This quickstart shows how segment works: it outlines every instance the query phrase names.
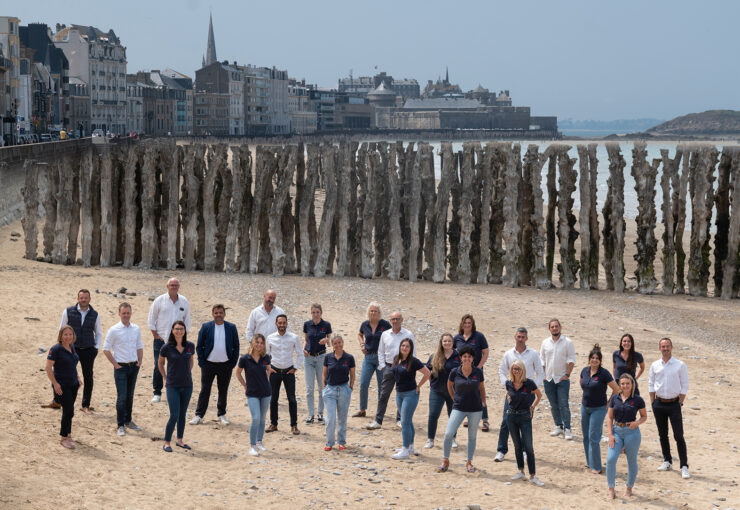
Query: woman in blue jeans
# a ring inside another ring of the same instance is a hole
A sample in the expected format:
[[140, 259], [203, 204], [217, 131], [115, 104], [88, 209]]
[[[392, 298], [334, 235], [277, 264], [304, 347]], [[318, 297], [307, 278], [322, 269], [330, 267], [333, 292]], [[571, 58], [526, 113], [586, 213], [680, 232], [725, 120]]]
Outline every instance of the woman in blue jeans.
[[[413, 341], [409, 338], [401, 340], [399, 347], [399, 353], [396, 355], [391, 369], [395, 377], [396, 389], [396, 403], [401, 417], [402, 439], [402, 447], [391, 457], [396, 460], [406, 459], [415, 452], [413, 446], [415, 432], [413, 424], [413, 415], [418, 404], [420, 389], [430, 377], [429, 369], [419, 360], [413, 356], [414, 348]], [[422, 377], [417, 385], [416, 381], [416, 372], [422, 372]]]
[[[166, 426], [163, 450], [167, 452], [173, 452], [170, 443], [175, 426], [177, 426], [177, 435], [176, 446], [188, 450], [192, 448], [183, 441], [187, 408], [193, 391], [192, 368], [194, 363], [195, 345], [187, 340], [186, 327], [184, 321], [174, 321], [167, 343], [162, 346], [159, 354], [158, 369], [164, 380], [170, 416]], [[168, 366], [165, 374], [165, 361]]]
[[380, 394], [383, 367], [379, 366], [377, 352], [381, 335], [385, 331], [391, 329], [391, 324], [387, 321], [381, 318], [381, 309], [379, 303], [372, 302], [368, 305], [367, 312], [368, 319], [361, 324], [358, 335], [358, 340], [360, 348], [364, 356], [361, 370], [360, 383], [360, 410], [351, 416], [356, 417], [365, 417], [368, 404], [368, 393], [373, 374], [376, 376], [378, 395]]
[[513, 442], [518, 470], [517, 474], [513, 476], [511, 480], [527, 480], [524, 470], [524, 452], [527, 456], [526, 460], [531, 482], [539, 487], [545, 485], [536, 475], [535, 457], [533, 449], [532, 426], [533, 413], [541, 399], [541, 392], [534, 381], [527, 378], [525, 363], [521, 360], [515, 360], [510, 367], [509, 378], [506, 382], [505, 386], [507, 393], [508, 410], [506, 414], [507, 426]]
[[[423, 448], [433, 448], [438, 422], [442, 409], [446, 406], [447, 415], [450, 416], [454, 404], [447, 388], [448, 377], [452, 369], [460, 366], [460, 358], [458, 353], [454, 348], [453, 336], [449, 333], [444, 333], [441, 337], [435, 352], [429, 359], [427, 365], [431, 373], [430, 384], [428, 425], [427, 440]], [[453, 448], [458, 446], [453, 438]]]
[[616, 464], [621, 451], [624, 450], [628, 461], [628, 475], [624, 497], [631, 497], [638, 470], [637, 458], [641, 441], [641, 434], [638, 426], [645, 422], [647, 418], [645, 402], [640, 396], [635, 394], [636, 385], [634, 380], [630, 374], [625, 373], [620, 376], [619, 381], [620, 392], [610, 398], [607, 416], [607, 428], [609, 440], [609, 446], [607, 454], [606, 476], [611, 500], [616, 498], [615, 490]]
[[449, 457], [454, 437], [463, 420], [467, 418], [469, 424], [468, 431], [467, 456], [466, 469], [470, 474], [476, 471], [472, 464], [472, 460], [476, 446], [477, 426], [481, 419], [482, 413], [486, 406], [486, 399], [483, 370], [474, 366], [475, 350], [472, 346], [462, 346], [459, 351], [461, 366], [452, 369], [448, 377], [447, 388], [453, 399], [453, 409], [450, 415], [444, 437], [443, 456], [442, 464], [437, 468], [437, 472], [446, 472], [449, 467]]
[[346, 450], [346, 440], [347, 418], [355, 377], [355, 361], [353, 356], [343, 350], [343, 338], [337, 335], [330, 340], [334, 351], [324, 358], [323, 376], [323, 395], [326, 411], [326, 442], [325, 451], [331, 451], [335, 443], [335, 427], [336, 429], [336, 439], [339, 444], [339, 450]]
[[[266, 450], [262, 442], [268, 410], [270, 405], [272, 392], [269, 378], [272, 371], [271, 364], [271, 356], [266, 353], [266, 344], [265, 337], [257, 332], [252, 339], [247, 353], [240, 358], [237, 366], [236, 375], [238, 381], [244, 387], [252, 420], [250, 427], [250, 446], [249, 455], [258, 456], [260, 451]], [[246, 378], [241, 376], [243, 371]]]
[[580, 384], [583, 390], [581, 410], [581, 421], [584, 450], [588, 467], [594, 475], [602, 473], [602, 467], [600, 447], [604, 420], [607, 412], [607, 388], [611, 388], [614, 394], [619, 391], [610, 372], [602, 367], [602, 354], [598, 343], [593, 348], [589, 353], [589, 366], [583, 368], [580, 375]]
[[322, 306], [315, 302], [311, 307], [311, 320], [305, 322], [303, 326], [304, 338], [304, 364], [306, 388], [306, 400], [308, 411], [308, 415], [305, 421], [308, 424], [313, 424], [315, 407], [314, 402], [314, 387], [319, 386], [319, 397], [317, 423], [323, 423], [324, 402], [322, 397], [321, 386], [323, 367], [330, 335], [332, 331], [331, 324], [322, 319]]

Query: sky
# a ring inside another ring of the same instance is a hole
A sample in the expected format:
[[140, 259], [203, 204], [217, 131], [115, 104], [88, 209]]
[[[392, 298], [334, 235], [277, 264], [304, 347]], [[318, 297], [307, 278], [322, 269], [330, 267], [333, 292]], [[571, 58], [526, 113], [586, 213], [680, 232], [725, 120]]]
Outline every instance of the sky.
[[509, 90], [515, 106], [531, 106], [533, 115], [556, 115], [560, 118], [607, 120], [646, 118], [669, 119], [681, 115], [713, 109], [740, 109], [740, 36], [736, 24], [740, 16], [740, 3], [733, 0], [684, 1], [650, 0], [607, 2], [591, 0], [509, 0], [505, 2], [490, 0], [364, 0], [267, 1], [235, 0], [129, 0], [122, 2], [77, 0], [65, 2], [37, 0], [24, 2], [4, 2], [0, 14], [20, 17], [22, 26], [31, 22], [92, 25], [104, 31], [112, 28], [127, 48], [128, 71], [172, 68], [194, 78], [206, 48], [209, 12], [212, 13], [218, 59], [288, 70], [289, 76], [325, 87], [336, 87], [339, 77], [370, 76], [383, 70], [396, 78], [417, 78], [422, 89], [428, 80], [437, 80], [448, 66], [450, 79], [466, 91], [481, 85], [491, 90]]

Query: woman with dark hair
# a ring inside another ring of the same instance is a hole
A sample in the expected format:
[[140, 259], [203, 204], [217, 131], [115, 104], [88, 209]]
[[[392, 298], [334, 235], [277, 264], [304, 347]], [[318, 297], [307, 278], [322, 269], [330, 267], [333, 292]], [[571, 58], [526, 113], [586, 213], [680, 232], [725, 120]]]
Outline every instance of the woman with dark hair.
[[337, 334], [331, 340], [333, 352], [324, 358], [324, 363], [322, 380], [323, 388], [323, 395], [327, 413], [326, 418], [326, 440], [325, 451], [331, 451], [337, 439], [339, 450], [346, 450], [346, 433], [348, 412], [355, 379], [355, 362], [354, 357], [343, 350], [343, 338]]
[[437, 472], [446, 472], [449, 467], [449, 458], [453, 439], [463, 420], [467, 418], [470, 424], [468, 431], [467, 456], [466, 469], [471, 473], [475, 471], [472, 461], [476, 445], [477, 431], [477, 425], [486, 406], [486, 399], [483, 370], [474, 366], [474, 349], [469, 346], [463, 346], [459, 351], [461, 362], [460, 366], [452, 369], [449, 374], [447, 383], [448, 391], [453, 399], [453, 409], [450, 415], [444, 437], [443, 456], [442, 464], [437, 468]]
[[627, 333], [620, 338], [619, 350], [613, 352], [613, 375], [615, 380], [619, 380], [622, 374], [627, 373], [632, 376], [635, 383], [635, 394], [639, 396], [639, 390], [637, 381], [644, 371], [645, 367], [644, 359], [641, 353], [636, 351], [634, 338], [631, 334]]
[[638, 470], [637, 458], [641, 441], [641, 434], [638, 426], [645, 422], [647, 417], [645, 401], [639, 396], [635, 394], [635, 384], [631, 374], [625, 373], [620, 376], [619, 381], [620, 392], [612, 396], [609, 403], [607, 418], [607, 429], [609, 440], [609, 446], [607, 454], [606, 475], [611, 500], [616, 498], [615, 490], [616, 464], [621, 451], [625, 452], [628, 463], [628, 474], [626, 488], [624, 496], [631, 497]]
[[[164, 380], [170, 415], [166, 426], [163, 450], [167, 452], [173, 452], [170, 443], [175, 426], [177, 426], [177, 435], [176, 446], [188, 450], [192, 448], [183, 441], [187, 408], [193, 391], [192, 368], [194, 363], [195, 345], [187, 340], [186, 324], [179, 320], [173, 323], [168, 340], [161, 348], [158, 363], [158, 369]], [[167, 364], [167, 369], [165, 373], [165, 360]]]
[[45, 369], [54, 391], [60, 398], [62, 412], [60, 433], [62, 446], [69, 449], [75, 449], [76, 443], [71, 437], [71, 425], [74, 414], [74, 407], [78, 391], [81, 384], [77, 369], [79, 358], [73, 345], [76, 338], [74, 330], [71, 325], [65, 325], [58, 332], [57, 344], [49, 348]]
[[[448, 418], [454, 404], [447, 388], [447, 383], [449, 372], [460, 365], [460, 357], [455, 349], [453, 336], [449, 333], [444, 333], [441, 337], [435, 352], [429, 359], [426, 365], [431, 374], [430, 381], [428, 428], [427, 440], [423, 448], [433, 448], [438, 422], [443, 406], [446, 406]], [[458, 446], [453, 438], [453, 448]]]
[[[464, 346], [470, 346], [474, 351], [474, 355], [473, 366], [482, 370], [489, 356], [489, 347], [486, 338], [481, 332], [477, 331], [474, 317], [470, 314], [466, 314], [462, 316], [459, 326], [458, 333], [454, 338], [455, 347], [459, 353]], [[487, 433], [490, 429], [488, 419], [488, 412], [486, 407], [483, 407], [482, 416], [481, 430]], [[467, 421], [464, 426], [468, 426]]]
[[[414, 451], [413, 443], [415, 433], [413, 423], [413, 415], [418, 404], [420, 389], [430, 377], [429, 369], [419, 360], [413, 356], [414, 348], [413, 340], [406, 338], [399, 343], [399, 352], [395, 357], [391, 369], [395, 377], [396, 391], [396, 403], [401, 416], [402, 447], [391, 457], [396, 460], [407, 459]], [[418, 384], [416, 382], [416, 374], [419, 370], [423, 375]]]
[[[248, 352], [239, 359], [236, 375], [238, 381], [244, 387], [252, 420], [250, 426], [250, 446], [249, 455], [258, 456], [260, 450], [265, 451], [262, 441], [272, 393], [269, 377], [272, 372], [270, 355], [266, 354], [266, 344], [265, 337], [257, 332], [252, 338]], [[247, 380], [242, 375], [243, 371]]]
[[583, 442], [587, 464], [593, 474], [600, 474], [602, 470], [600, 447], [604, 420], [607, 412], [607, 388], [611, 388], [614, 394], [619, 391], [611, 374], [602, 367], [602, 354], [598, 342], [588, 354], [589, 366], [583, 368], [580, 375], [580, 382], [583, 392], [581, 410], [581, 419]]
[[526, 453], [527, 468], [530, 475], [530, 482], [538, 486], [545, 485], [536, 475], [535, 457], [533, 448], [532, 427], [532, 419], [534, 411], [541, 399], [541, 392], [534, 381], [528, 378], [525, 363], [521, 360], [515, 360], [510, 366], [508, 378], [506, 385], [508, 409], [506, 415], [507, 424], [515, 449], [515, 454], [518, 470], [512, 480], [527, 480], [524, 471], [524, 454]]

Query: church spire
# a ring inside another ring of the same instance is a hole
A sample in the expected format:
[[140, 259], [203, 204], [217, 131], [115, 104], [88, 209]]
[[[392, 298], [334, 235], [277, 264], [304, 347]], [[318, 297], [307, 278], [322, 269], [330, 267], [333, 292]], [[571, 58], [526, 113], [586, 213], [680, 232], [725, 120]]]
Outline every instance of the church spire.
[[449, 84], [449, 73], [447, 65], [446, 67], [446, 73], [445, 84]]
[[209, 15], [209, 26], [207, 47], [205, 59], [205, 65], [210, 65], [217, 61], [215, 41], [212, 20], [212, 15]]

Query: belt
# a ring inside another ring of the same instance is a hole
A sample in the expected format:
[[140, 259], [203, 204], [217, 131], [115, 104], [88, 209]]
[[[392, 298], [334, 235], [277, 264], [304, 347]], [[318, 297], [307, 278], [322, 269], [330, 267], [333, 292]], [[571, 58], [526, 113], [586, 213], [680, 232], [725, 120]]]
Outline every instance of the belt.
[[134, 361], [135, 362], [118, 362], [119, 365], [124, 366], [136, 366], [138, 362]]
[[507, 412], [510, 414], [525, 414], [529, 415], [530, 414], [530, 410], [529, 409], [525, 410], [517, 410], [509, 409]]
[[278, 368], [274, 366], [271, 366], [274, 371], [281, 373], [285, 373], [289, 371], [290, 370], [294, 369], [294, 367], [289, 367], [284, 369]]
[[317, 357], [326, 354], [326, 350], [323, 351], [314, 353], [309, 353], [309, 356], [313, 357]]
[[390, 363], [386, 363], [385, 366], [390, 368], [390, 367], [394, 366]]
[[615, 426], [624, 428], [625, 427], [629, 427], [629, 423], [621, 422], [615, 422], [614, 425]]
[[663, 403], [672, 403], [680, 401], [678, 397], [668, 399], [659, 397], [656, 397], [656, 400]]

